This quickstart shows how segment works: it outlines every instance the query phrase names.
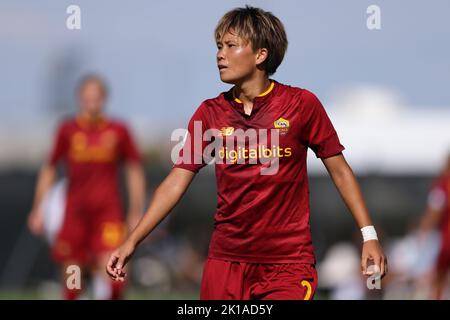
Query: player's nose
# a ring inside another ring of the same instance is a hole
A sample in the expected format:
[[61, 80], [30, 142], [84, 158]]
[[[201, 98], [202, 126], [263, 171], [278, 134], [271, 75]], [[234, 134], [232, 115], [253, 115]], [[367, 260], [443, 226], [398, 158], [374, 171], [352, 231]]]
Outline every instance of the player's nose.
[[217, 57], [217, 61], [218, 63], [224, 60], [225, 58], [225, 57], [224, 53], [222, 49], [219, 49], [217, 52], [216, 59]]

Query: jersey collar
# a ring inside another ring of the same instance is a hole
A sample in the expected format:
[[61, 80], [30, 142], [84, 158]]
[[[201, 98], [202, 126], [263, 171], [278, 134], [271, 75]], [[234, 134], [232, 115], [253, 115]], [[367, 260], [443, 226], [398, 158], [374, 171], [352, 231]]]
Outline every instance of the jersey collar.
[[[268, 89], [256, 97], [256, 98], [263, 97], [267, 95], [273, 90], [275, 83], [272, 79], [271, 82], [271, 83]], [[241, 104], [242, 104], [242, 101], [234, 96], [234, 86], [232, 90], [234, 101]]]
[[261, 107], [265, 105], [269, 102], [276, 92], [278, 87], [278, 82], [274, 80], [270, 79], [271, 83], [268, 89], [256, 97], [254, 98], [252, 111], [250, 115], [245, 114], [244, 105], [241, 100], [234, 96], [234, 87], [228, 91], [228, 97], [232, 106], [240, 113], [246, 117], [252, 117], [255, 113], [259, 111]]
[[99, 117], [96, 121], [93, 122], [87, 117], [80, 114], [76, 116], [76, 122], [79, 127], [83, 129], [101, 129], [105, 127], [107, 123], [107, 119], [103, 116]]

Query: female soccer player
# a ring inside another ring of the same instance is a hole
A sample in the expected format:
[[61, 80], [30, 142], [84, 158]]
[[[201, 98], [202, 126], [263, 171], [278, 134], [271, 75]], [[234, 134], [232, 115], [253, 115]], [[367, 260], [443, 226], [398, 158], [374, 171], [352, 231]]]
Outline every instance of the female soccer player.
[[447, 157], [445, 166], [440, 176], [436, 178], [429, 193], [427, 207], [420, 224], [419, 230], [423, 236], [436, 227], [439, 227], [440, 239], [440, 247], [438, 255], [431, 285], [432, 287], [432, 299], [442, 299], [444, 295], [447, 283], [447, 276], [450, 269], [450, 153]]
[[[121, 297], [124, 285], [113, 281], [102, 271], [112, 251], [124, 241], [126, 229], [122, 204], [120, 198], [118, 173], [121, 166], [125, 167], [130, 202], [127, 220], [130, 229], [134, 228], [140, 218], [143, 209], [145, 193], [145, 180], [139, 154], [134, 142], [126, 126], [120, 122], [108, 118], [104, 111], [107, 95], [107, 89], [102, 79], [96, 76], [90, 75], [81, 80], [78, 93], [80, 109], [76, 117], [67, 119], [61, 123], [49, 158], [43, 165], [38, 178], [33, 206], [28, 219], [29, 228], [36, 235], [42, 235], [44, 227], [42, 204], [56, 177], [56, 167], [62, 161], [67, 169], [68, 187], [63, 222], [52, 247], [52, 256], [62, 267], [62, 274], [68, 278], [67, 267], [75, 264], [85, 271], [90, 270], [95, 279], [94, 284], [94, 297], [100, 299], [117, 299]], [[84, 282], [80, 288], [67, 286], [67, 280], [63, 279], [64, 299], [77, 299], [84, 288]]]
[[363, 273], [367, 274], [369, 260], [378, 265], [382, 276], [386, 271], [386, 261], [367, 210], [358, 184], [342, 153], [343, 147], [321, 103], [310, 91], [282, 84], [270, 78], [282, 61], [287, 47], [287, 37], [282, 23], [270, 12], [248, 6], [235, 9], [225, 14], [216, 26], [217, 62], [221, 80], [234, 86], [230, 90], [203, 102], [194, 114], [188, 126], [188, 134], [179, 157], [170, 173], [158, 188], [148, 210], [138, 225], [121, 247], [112, 254], [106, 269], [113, 279], [123, 281], [126, 274], [123, 269], [138, 245], [176, 205], [199, 170], [209, 162], [203, 155], [209, 153], [208, 137], [214, 137], [216, 143], [214, 151], [218, 198], [214, 229], [204, 269], [200, 295], [200, 299], [313, 299], [317, 283], [317, 278], [309, 222], [309, 195], [306, 165], [307, 148], [311, 148], [322, 161], [362, 232], [364, 240], [361, 263]]

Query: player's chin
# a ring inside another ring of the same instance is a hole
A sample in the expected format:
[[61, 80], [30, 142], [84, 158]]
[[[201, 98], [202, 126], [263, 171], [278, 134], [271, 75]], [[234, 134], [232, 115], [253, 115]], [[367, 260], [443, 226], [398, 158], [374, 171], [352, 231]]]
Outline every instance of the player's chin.
[[229, 84], [236, 84], [238, 81], [238, 77], [234, 77], [234, 76], [229, 74], [229, 72], [220, 72], [220, 78], [222, 82]]

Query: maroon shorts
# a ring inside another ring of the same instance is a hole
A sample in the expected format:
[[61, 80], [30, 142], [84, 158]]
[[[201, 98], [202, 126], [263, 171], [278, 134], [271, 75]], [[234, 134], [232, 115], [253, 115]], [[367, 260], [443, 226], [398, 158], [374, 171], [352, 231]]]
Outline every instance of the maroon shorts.
[[87, 264], [94, 263], [97, 257], [101, 254], [112, 251], [118, 247], [124, 239], [126, 232], [126, 227], [122, 213], [119, 208], [113, 207], [106, 210], [94, 211], [90, 212], [78, 210], [75, 208], [68, 207], [65, 213], [63, 224], [55, 240], [52, 250], [52, 255], [55, 260], [60, 263], [75, 262], [83, 264]]
[[200, 299], [206, 300], [310, 300], [313, 298], [317, 285], [317, 273], [314, 265], [301, 263], [263, 264], [239, 262], [221, 260], [208, 258], [205, 263], [201, 286]]

